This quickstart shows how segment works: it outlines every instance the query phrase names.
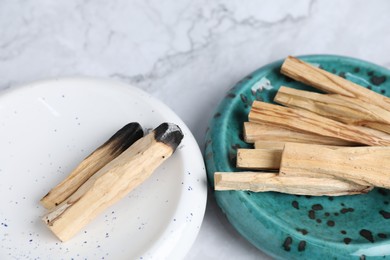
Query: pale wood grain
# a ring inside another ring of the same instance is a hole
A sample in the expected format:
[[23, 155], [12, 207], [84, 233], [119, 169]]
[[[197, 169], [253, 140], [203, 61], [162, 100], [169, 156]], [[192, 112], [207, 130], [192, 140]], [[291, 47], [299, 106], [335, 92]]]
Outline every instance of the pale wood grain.
[[298, 81], [314, 87], [327, 93], [339, 94], [345, 96], [357, 98], [371, 104], [374, 104], [387, 110], [390, 111], [390, 99], [355, 83], [307, 63], [294, 57], [288, 56], [282, 65], [281, 69], [281, 73]]
[[336, 178], [347, 180], [362, 184], [366, 184], [378, 187], [390, 188], [390, 173], [386, 166], [390, 164], [390, 147], [381, 147], [377, 146], [365, 147], [347, 147], [336, 149], [324, 146], [292, 143], [287, 143], [283, 151], [282, 156], [280, 170], [280, 175], [291, 176], [312, 176], [316, 174], [325, 174], [334, 176]]
[[238, 168], [253, 169], [279, 169], [282, 151], [282, 149], [237, 149], [237, 160], [236, 165]]
[[269, 123], [259, 122], [258, 119], [256, 123], [252, 122], [244, 122], [244, 140], [249, 143], [254, 143], [257, 141], [266, 141], [289, 142], [309, 143], [331, 145], [350, 146], [358, 144], [355, 142], [348, 141], [337, 138], [319, 135], [315, 133], [305, 132], [297, 130], [290, 129], [279, 125], [273, 125]]
[[259, 101], [254, 101], [249, 114], [249, 121], [257, 123], [267, 123], [277, 125], [286, 128], [294, 129], [296, 131], [302, 131], [340, 139], [367, 145], [390, 145], [390, 141], [382, 138], [370, 132], [358, 127], [342, 123], [316, 114], [312, 112], [299, 109], [294, 109]]
[[267, 141], [257, 140], [259, 141], [255, 141], [254, 146], [255, 149], [276, 149], [281, 150], [283, 149], [286, 142], [278, 141]]
[[390, 112], [378, 106], [363, 101], [357, 98], [346, 97], [338, 94], [323, 94], [300, 90], [295, 89], [282, 86], [278, 91], [274, 99], [275, 102], [292, 108], [299, 108], [310, 111], [322, 116], [341, 122], [348, 124], [355, 125], [365, 126], [369, 127], [390, 133]]
[[48, 192], [40, 201], [43, 206], [48, 209], [51, 209], [60, 204], [72, 194], [94, 174], [104, 166], [115, 158], [128, 147], [143, 136], [143, 131], [141, 127], [138, 123], [130, 123], [119, 130], [108, 140], [94, 151], [79, 164], [66, 178]]
[[[46, 224], [57, 237], [62, 241], [68, 240], [100, 213], [107, 208], [126, 196], [132, 190], [147, 179], [160, 164], [170, 157], [174, 150], [171, 145], [155, 139], [155, 130], [146, 136], [140, 139], [117, 157], [106, 165], [92, 176], [74, 193], [67, 199], [43, 217]], [[172, 138], [167, 137], [169, 142]]]
[[281, 176], [276, 173], [254, 172], [217, 172], [214, 174], [215, 190], [241, 190], [257, 192], [263, 192], [272, 191], [291, 194], [318, 196], [337, 196], [346, 195], [361, 194], [369, 192], [372, 188], [371, 186], [363, 186], [352, 182], [336, 179], [331, 176], [325, 177], [315, 178], [303, 176], [297, 176], [291, 177]]

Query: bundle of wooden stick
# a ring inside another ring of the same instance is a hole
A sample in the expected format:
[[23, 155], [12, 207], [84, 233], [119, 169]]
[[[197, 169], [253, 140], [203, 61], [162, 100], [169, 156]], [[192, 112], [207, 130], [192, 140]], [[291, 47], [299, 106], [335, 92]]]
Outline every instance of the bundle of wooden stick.
[[151, 176], [155, 169], [172, 155], [182, 140], [183, 134], [178, 126], [170, 123], [164, 123], [145, 136], [141, 127], [138, 123], [129, 123], [116, 133], [106, 142], [98, 148], [86, 158], [72, 171], [68, 177], [50, 191], [47, 195], [42, 198], [41, 202], [49, 211], [43, 218], [46, 224], [55, 235], [62, 241], [68, 240], [100, 213], [124, 197], [132, 190]]
[[287, 57], [281, 68], [281, 73], [298, 81], [314, 87], [326, 93], [322, 94], [281, 86], [274, 99], [278, 105], [257, 101], [253, 103], [248, 117], [250, 122], [244, 122], [244, 137], [246, 142], [254, 144], [254, 149], [237, 149], [237, 167], [250, 170], [246, 172], [215, 172], [215, 190], [246, 190], [258, 192], [271, 191], [294, 194], [320, 196], [324, 195], [335, 196], [367, 193], [374, 187], [390, 188], [390, 173], [387, 169], [390, 159], [390, 99], [366, 88], [293, 57]]

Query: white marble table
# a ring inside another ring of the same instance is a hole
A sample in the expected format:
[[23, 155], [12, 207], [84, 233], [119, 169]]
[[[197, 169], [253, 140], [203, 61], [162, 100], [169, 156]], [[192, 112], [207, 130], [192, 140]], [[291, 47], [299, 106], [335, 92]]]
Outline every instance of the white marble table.
[[[239, 1], [196, 1], [122, 0], [100, 1], [76, 0], [52, 1], [46, 0], [26, 1], [4, 0], [0, 2], [0, 90], [35, 80], [66, 76], [91, 76], [112, 79], [132, 84], [150, 93], [171, 107], [187, 123], [202, 148], [208, 121], [224, 93], [243, 77], [260, 66], [289, 55], [312, 54], [339, 54], [368, 60], [390, 68], [390, 35], [389, 31], [390, 17], [390, 1], [385, 0], [367, 1], [363, 0], [327, 1], [304, 0], [292, 1], [285, 0]], [[186, 259], [270, 259], [239, 235], [226, 220], [210, 195], [204, 221], [197, 239]]]

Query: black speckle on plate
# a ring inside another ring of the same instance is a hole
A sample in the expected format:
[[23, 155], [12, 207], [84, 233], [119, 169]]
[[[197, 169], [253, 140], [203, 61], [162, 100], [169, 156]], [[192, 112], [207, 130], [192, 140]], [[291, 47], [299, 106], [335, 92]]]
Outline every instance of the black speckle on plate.
[[344, 72], [340, 72], [339, 75], [340, 77], [345, 78], [346, 78], [346, 73]]
[[226, 98], [231, 98], [232, 99], [236, 97], [236, 94], [232, 93], [228, 93], [226, 96]]
[[370, 79], [370, 81], [373, 85], [378, 86], [385, 82], [386, 81], [386, 77], [384, 76], [372, 76]]
[[350, 212], [353, 212], [355, 210], [352, 208], [343, 208], [339, 211], [343, 214]]
[[290, 251], [291, 249], [292, 239], [291, 237], [287, 237], [284, 242], [283, 245], [282, 245], [285, 251]]
[[371, 242], [372, 243], [374, 243], [374, 238], [371, 231], [370, 231], [366, 229], [361, 229], [363, 230], [360, 230], [359, 234], [367, 240]]
[[389, 219], [390, 217], [390, 212], [384, 211], [386, 210], [380, 210], [379, 213], [384, 217], [382, 218]]
[[320, 204], [314, 204], [313, 206], [312, 204], [312, 209], [316, 211], [323, 210], [323, 206]]
[[295, 229], [303, 235], [307, 235], [308, 233], [309, 232], [305, 229], [297, 228]]
[[243, 103], [246, 104], [247, 104], [248, 100], [248, 98], [243, 94], [241, 94], [240, 97]]
[[306, 245], [306, 241], [300, 241], [298, 245], [298, 251], [301, 252], [305, 250]]
[[343, 241], [346, 245], [351, 244], [349, 243], [353, 240], [351, 238], [347, 237], [343, 239]]
[[329, 220], [328, 222], [327, 220], [327, 225], [330, 227], [334, 227], [335, 226], [335, 222], [333, 220]]

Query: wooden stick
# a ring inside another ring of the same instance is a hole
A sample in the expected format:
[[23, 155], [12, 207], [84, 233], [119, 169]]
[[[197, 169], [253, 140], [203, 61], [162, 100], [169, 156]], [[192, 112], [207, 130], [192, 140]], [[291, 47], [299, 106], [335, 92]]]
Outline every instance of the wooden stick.
[[328, 93], [340, 94], [340, 95], [357, 98], [371, 104], [374, 104], [387, 110], [390, 111], [390, 99], [384, 96], [361, 86], [343, 78], [311, 65], [293, 57], [289, 56], [284, 62], [281, 68], [281, 73], [298, 81], [314, 87]]
[[303, 177], [298, 176], [290, 177], [280, 176], [276, 173], [248, 172], [217, 172], [214, 174], [215, 190], [244, 190], [256, 192], [261, 192], [272, 191], [300, 195], [323, 196], [335, 196], [359, 194], [367, 193], [373, 188], [369, 186], [362, 186], [352, 182], [336, 179], [331, 176], [327, 177], [314, 178], [302, 176]]
[[290, 142], [307, 143], [318, 144], [331, 145], [350, 146], [357, 145], [357, 143], [343, 140], [337, 138], [319, 135], [315, 133], [303, 132], [298, 131], [286, 128], [279, 125], [274, 125], [267, 123], [261, 122], [260, 123], [258, 119], [256, 123], [252, 122], [244, 122], [244, 137], [245, 141], [249, 143], [253, 143], [257, 141], [267, 141]]
[[347, 125], [325, 117], [323, 117], [311, 112], [298, 109], [293, 109], [276, 105], [258, 101], [254, 101], [249, 116], [249, 121], [253, 122], [268, 123], [278, 125], [285, 128], [290, 128], [296, 130], [318, 134], [330, 137], [337, 138], [353, 142], [369, 145], [390, 145], [390, 140], [386, 140], [355, 126]]
[[356, 98], [347, 97], [336, 94], [322, 94], [290, 88], [282, 86], [278, 91], [274, 99], [275, 102], [293, 108], [299, 108], [310, 111], [325, 117], [348, 124], [366, 126], [390, 133], [390, 112], [376, 105], [373, 105]]
[[115, 133], [112, 137], [99, 147], [81, 162], [68, 176], [68, 177], [47, 193], [40, 201], [45, 208], [51, 209], [63, 202], [67, 198], [77, 190], [80, 186], [105, 165], [111, 161], [132, 145], [132, 144], [143, 136], [143, 131], [141, 127], [138, 123], [129, 123]]
[[368, 122], [363, 125], [369, 128], [378, 130], [384, 132], [388, 134], [390, 134], [390, 125], [388, 124], [379, 123], [373, 122]]
[[[238, 149], [237, 158], [237, 168], [250, 169], [273, 170], [279, 170], [281, 163], [283, 150], [285, 145], [290, 143], [286, 142], [284, 143], [280, 143], [280, 147], [268, 148], [244, 149]], [[287, 176], [314, 177], [322, 177], [326, 178], [330, 176], [323, 176], [324, 174], [308, 172], [301, 172], [297, 173], [295, 172], [290, 174]], [[336, 146], [330, 146], [318, 145], [321, 147], [326, 147], [332, 150], [349, 148], [350, 147]], [[356, 183], [367, 186], [369, 185], [368, 183], [363, 181], [355, 180]]]
[[347, 147], [340, 149], [332, 149], [323, 146], [292, 143], [287, 143], [283, 151], [280, 170], [280, 175], [297, 176], [312, 176], [317, 173], [331, 175], [337, 178], [348, 180], [362, 184], [366, 183], [373, 186], [386, 188], [390, 188], [390, 173], [386, 167], [390, 162], [390, 147]]
[[286, 142], [276, 141], [264, 141], [258, 140], [260, 141], [255, 141], [254, 147], [256, 148], [254, 149], [274, 149], [283, 150]]
[[163, 123], [152, 132], [139, 140], [92, 176], [74, 193], [65, 201], [56, 207], [43, 218], [46, 224], [61, 241], [65, 241], [69, 239], [101, 212], [124, 197], [132, 190], [147, 179], [159, 165], [167, 159], [175, 150], [182, 140], [183, 135], [179, 127], [173, 124]]
[[237, 149], [237, 168], [256, 169], [279, 169], [282, 151], [282, 149]]

